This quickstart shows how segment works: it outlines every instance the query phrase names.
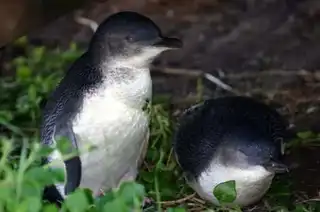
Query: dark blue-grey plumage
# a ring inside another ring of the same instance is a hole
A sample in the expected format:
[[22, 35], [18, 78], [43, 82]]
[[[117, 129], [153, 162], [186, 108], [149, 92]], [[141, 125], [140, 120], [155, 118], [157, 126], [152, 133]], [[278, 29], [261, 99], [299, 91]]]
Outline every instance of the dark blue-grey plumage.
[[[101, 74], [101, 70], [92, 63], [92, 55], [85, 53], [70, 67], [65, 76], [56, 89], [50, 96], [43, 111], [43, 117], [41, 129], [41, 140], [42, 144], [50, 146], [54, 145], [52, 138], [64, 137], [68, 139], [72, 142], [70, 153], [73, 151], [77, 151], [77, 143], [71, 127], [71, 121], [81, 108], [84, 92], [91, 90], [98, 86], [102, 79]], [[65, 193], [67, 194], [71, 192], [79, 186], [81, 178], [81, 162], [79, 157], [74, 157], [65, 161], [66, 173], [66, 188]], [[47, 190], [53, 192], [58, 194], [55, 187], [48, 187]], [[49, 157], [44, 159], [44, 163], [49, 163], [52, 159]], [[60, 197], [56, 199], [63, 199]]]
[[[203, 103], [185, 112], [181, 119], [173, 142], [175, 151], [180, 165], [188, 177], [197, 178], [210, 164], [218, 149], [230, 147], [234, 150], [239, 150], [249, 157], [249, 162], [253, 165], [265, 165], [262, 163], [272, 160], [276, 161], [280, 160], [281, 154], [281, 142], [286, 140], [286, 133], [287, 123], [276, 111], [266, 105], [247, 97], [224, 97], [222, 98], [207, 100]], [[237, 158], [231, 158], [235, 155], [231, 153], [221, 151], [225, 163], [231, 162], [235, 162]]]

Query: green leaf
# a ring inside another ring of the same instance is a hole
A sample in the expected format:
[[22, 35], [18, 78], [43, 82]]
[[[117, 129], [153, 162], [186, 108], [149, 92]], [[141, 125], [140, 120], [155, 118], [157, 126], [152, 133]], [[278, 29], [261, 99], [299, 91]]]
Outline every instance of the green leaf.
[[47, 168], [50, 172], [53, 178], [56, 182], [64, 182], [65, 180], [65, 173], [64, 169], [58, 168], [53, 169]]
[[39, 185], [41, 185], [43, 186], [52, 184], [54, 181], [54, 180], [52, 176], [48, 170], [43, 168], [44, 167], [34, 167], [30, 169], [25, 173], [25, 177], [24, 180], [25, 182], [30, 181], [35, 181], [39, 183]]
[[109, 202], [107, 202], [104, 206], [103, 211], [106, 212], [117, 211], [121, 212], [119, 211], [129, 211], [127, 206], [126, 208], [126, 206], [125, 202], [123, 202], [121, 198], [118, 198], [113, 200]]
[[37, 197], [30, 197], [26, 199], [19, 203], [18, 210], [16, 211], [23, 212], [40, 212], [40, 210], [42, 206], [41, 199]]
[[89, 206], [89, 203], [87, 199], [86, 195], [81, 189], [77, 189], [77, 190], [69, 195], [68, 196], [65, 201], [65, 205], [70, 211], [71, 212], [85, 212]]
[[140, 171], [140, 177], [145, 181], [149, 183], [153, 183], [154, 181], [154, 173], [146, 171]]
[[25, 201], [27, 202], [29, 207], [28, 206], [28, 211], [31, 212], [39, 212], [42, 207], [42, 203], [41, 198], [37, 197], [30, 197]]
[[137, 200], [140, 202], [142, 201], [145, 194], [145, 191], [143, 186], [137, 183], [133, 182], [125, 182], [120, 185], [120, 187], [118, 193], [121, 198], [123, 198], [127, 205], [134, 206], [134, 204]]
[[299, 132], [297, 133], [297, 137], [301, 138], [302, 139], [308, 139], [314, 137], [314, 133], [310, 131], [307, 131], [303, 132]]
[[34, 62], [40, 62], [45, 52], [45, 47], [43, 46], [39, 47], [37, 47], [33, 48], [33, 52], [32, 50], [34, 60], [36, 61]]
[[186, 212], [186, 209], [184, 208], [169, 208], [168, 207], [167, 212]]
[[53, 152], [54, 150], [55, 149], [47, 146], [41, 146], [37, 153], [37, 158], [39, 159], [44, 157], [49, 156], [49, 154]]
[[64, 137], [60, 137], [57, 141], [56, 144], [57, 142], [57, 148], [62, 155], [70, 154], [70, 150], [72, 150], [72, 145], [68, 138]]
[[237, 195], [236, 190], [236, 182], [233, 180], [229, 181], [227, 181], [219, 184], [214, 188], [213, 193], [213, 194], [221, 204], [226, 203], [231, 203], [235, 200]]
[[93, 193], [90, 189], [86, 188], [81, 188], [81, 189], [84, 193], [89, 203], [90, 204], [94, 204], [94, 200]]
[[56, 205], [50, 204], [46, 205], [45, 205], [42, 210], [44, 211], [42, 212], [58, 212], [59, 210]]
[[34, 101], [36, 100], [37, 96], [37, 89], [35, 85], [30, 85], [28, 89], [28, 94], [29, 100]]
[[68, 50], [74, 52], [78, 50], [78, 48], [76, 47], [78, 47], [76, 42], [71, 42], [69, 46], [70, 50]]
[[24, 65], [23, 66], [19, 66], [19, 68], [17, 70], [17, 77], [20, 79], [26, 79], [30, 77], [31, 75], [31, 71], [29, 67]]
[[43, 185], [37, 181], [33, 180], [28, 181], [28, 179], [24, 178], [23, 184], [21, 185], [22, 187], [22, 196], [27, 196], [25, 197], [31, 196], [36, 197], [40, 199], [41, 198], [44, 185]]
[[5, 212], [5, 208], [4, 210], [5, 206], [5, 202], [0, 202], [0, 212]]
[[7, 201], [5, 200], [13, 198], [13, 193], [14, 195], [13, 189], [13, 185], [7, 184], [8, 185], [2, 184], [1, 183], [0, 196], [0, 201]]
[[24, 46], [28, 44], [28, 40], [26, 36], [23, 36], [19, 38], [14, 41], [14, 45]]
[[[280, 207], [273, 211], [280, 212], [289, 212], [289, 210], [287, 208], [283, 207], [280, 206]], [[309, 212], [311, 211], [306, 211]]]
[[110, 202], [114, 200], [115, 196], [113, 191], [109, 191], [111, 192], [106, 193], [104, 196], [96, 198], [94, 202], [97, 210], [99, 211], [103, 211], [104, 205], [108, 202]]
[[30, 180], [38, 182], [39, 185], [44, 186], [52, 184], [58, 182], [64, 182], [64, 170], [58, 169], [53, 169], [42, 167], [34, 167], [30, 169], [25, 173], [25, 178], [27, 181]]

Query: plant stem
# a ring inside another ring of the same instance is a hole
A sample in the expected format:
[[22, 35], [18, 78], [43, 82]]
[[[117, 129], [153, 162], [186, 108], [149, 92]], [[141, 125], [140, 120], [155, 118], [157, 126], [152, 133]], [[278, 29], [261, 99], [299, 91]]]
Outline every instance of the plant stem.
[[26, 141], [27, 140], [23, 139], [22, 151], [21, 151], [19, 163], [19, 168], [17, 177], [16, 188], [16, 200], [18, 203], [21, 196], [21, 192], [22, 184], [23, 179], [24, 165], [26, 158], [27, 152]]
[[156, 197], [157, 205], [157, 210], [158, 212], [162, 211], [161, 208], [161, 198], [159, 190], [158, 178], [159, 166], [162, 162], [164, 156], [162, 151], [160, 151], [160, 157], [158, 162], [157, 163], [155, 171], [155, 182], [154, 180], [155, 186]]
[[3, 142], [3, 146], [2, 151], [3, 154], [1, 159], [0, 162], [0, 169], [2, 170], [4, 167], [7, 161], [7, 159], [11, 151], [11, 144], [8, 142]]

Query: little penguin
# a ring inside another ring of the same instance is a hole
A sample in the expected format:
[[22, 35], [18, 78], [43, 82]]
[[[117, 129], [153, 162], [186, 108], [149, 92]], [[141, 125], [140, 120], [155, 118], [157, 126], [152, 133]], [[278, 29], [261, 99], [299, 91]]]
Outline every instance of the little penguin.
[[173, 139], [173, 147], [177, 162], [183, 171], [187, 182], [201, 197], [215, 205], [221, 205], [213, 193], [215, 187], [220, 184], [229, 181], [235, 181], [236, 197], [233, 203], [241, 207], [249, 206], [262, 198], [269, 188], [276, 173], [288, 172], [287, 166], [283, 163], [284, 143], [287, 139], [287, 123], [285, 119], [273, 109], [263, 103], [248, 97], [240, 96], [229, 96], [206, 100], [199, 104], [195, 105], [183, 113], [179, 121], [178, 126]]
[[[85, 53], [71, 65], [64, 77], [50, 96], [44, 108], [41, 129], [41, 143], [50, 147], [55, 147], [59, 138], [65, 137], [72, 143], [70, 152], [74, 150], [81, 153], [77, 156], [64, 160], [59, 152], [55, 151], [44, 159], [44, 163], [53, 168], [57, 167], [64, 168], [66, 179], [64, 183], [53, 185], [45, 189], [44, 196], [51, 201], [62, 201], [78, 187], [91, 189], [94, 196], [99, 196], [101, 191], [108, 191], [119, 186], [121, 182], [134, 180], [137, 175], [137, 170], [144, 158], [148, 144], [149, 132], [149, 117], [144, 107], [150, 104], [152, 93], [152, 82], [149, 67], [152, 61], [161, 53], [167, 50], [181, 48], [183, 44], [181, 40], [177, 38], [163, 36], [158, 26], [149, 18], [139, 13], [128, 11], [124, 11], [113, 14], [101, 23], [93, 36]], [[85, 152], [89, 145], [95, 146], [94, 151]]]

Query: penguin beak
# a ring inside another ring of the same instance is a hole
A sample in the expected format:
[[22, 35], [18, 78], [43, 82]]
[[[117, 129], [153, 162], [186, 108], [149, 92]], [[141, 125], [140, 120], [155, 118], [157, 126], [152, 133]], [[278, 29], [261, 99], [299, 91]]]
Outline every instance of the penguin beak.
[[181, 40], [176, 38], [165, 37], [161, 37], [160, 40], [157, 41], [152, 45], [156, 47], [161, 47], [173, 49], [178, 49], [183, 47], [183, 44]]
[[279, 173], [284, 173], [289, 172], [289, 170], [288, 166], [282, 163], [274, 161], [269, 161], [271, 162], [266, 163], [264, 166], [266, 170], [271, 172], [274, 173], [278, 174]]

